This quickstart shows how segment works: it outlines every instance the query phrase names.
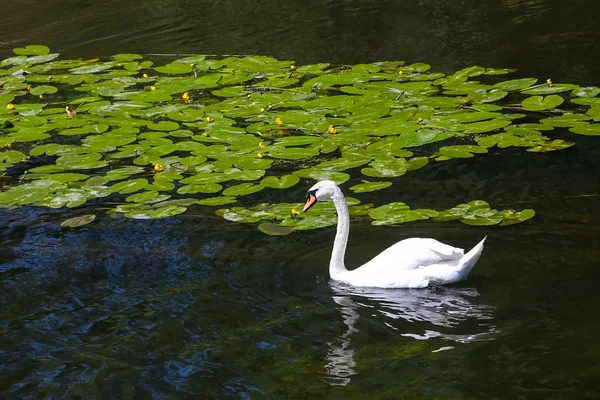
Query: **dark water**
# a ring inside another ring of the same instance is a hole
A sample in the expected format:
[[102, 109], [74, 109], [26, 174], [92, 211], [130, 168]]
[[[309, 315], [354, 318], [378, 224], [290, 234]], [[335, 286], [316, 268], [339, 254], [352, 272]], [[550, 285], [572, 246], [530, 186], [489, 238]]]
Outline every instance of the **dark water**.
[[[490, 237], [483, 256], [469, 279], [438, 294], [423, 290], [354, 290], [330, 285], [326, 269], [334, 229], [325, 229], [276, 238], [260, 234], [253, 225], [234, 224], [214, 216], [212, 209], [196, 207], [181, 216], [159, 221], [133, 221], [106, 217], [76, 232], [58, 226], [72, 211], [25, 207], [0, 213], [0, 389], [4, 398], [175, 399], [183, 398], [520, 399], [595, 399], [600, 397], [599, 236], [600, 145], [594, 137], [576, 137], [577, 146], [555, 153], [530, 154], [508, 149], [478, 158], [432, 165], [395, 180], [393, 186], [375, 196], [355, 196], [366, 202], [404, 201], [414, 207], [445, 208], [478, 197], [498, 208], [535, 208], [538, 216], [525, 224], [506, 227], [479, 228], [450, 223], [413, 223], [395, 227], [372, 227], [365, 221], [353, 221], [347, 264], [358, 265], [397, 240], [413, 236], [432, 236], [456, 246], [470, 247], [486, 234]], [[352, 1], [295, 2], [171, 1], [37, 2], [32, 0], [3, 4], [0, 51], [5, 53], [18, 45], [41, 42], [70, 57], [92, 57], [120, 52], [167, 53], [262, 54], [305, 62], [353, 63], [392, 59], [431, 63], [436, 70], [450, 71], [473, 64], [520, 68], [520, 74], [579, 84], [600, 84], [600, 33], [597, 1]], [[278, 201], [302, 201], [308, 181], [283, 193]], [[244, 200], [250, 204], [264, 201], [262, 191]]]

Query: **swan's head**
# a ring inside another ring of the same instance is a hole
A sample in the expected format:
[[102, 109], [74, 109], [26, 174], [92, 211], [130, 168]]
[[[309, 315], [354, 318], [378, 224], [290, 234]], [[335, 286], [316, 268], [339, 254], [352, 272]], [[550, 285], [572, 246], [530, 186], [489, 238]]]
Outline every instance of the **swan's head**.
[[324, 180], [318, 182], [308, 190], [306, 203], [302, 211], [306, 211], [316, 203], [322, 200], [331, 198], [334, 194], [336, 190], [339, 190], [335, 182], [328, 180]]

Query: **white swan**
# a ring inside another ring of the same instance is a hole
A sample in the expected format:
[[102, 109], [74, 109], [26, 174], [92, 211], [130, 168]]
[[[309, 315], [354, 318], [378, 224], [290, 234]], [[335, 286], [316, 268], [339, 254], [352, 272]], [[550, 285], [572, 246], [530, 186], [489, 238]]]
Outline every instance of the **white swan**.
[[349, 232], [349, 216], [347, 204], [340, 188], [333, 181], [325, 180], [317, 183], [308, 190], [306, 203], [303, 212], [307, 210], [318, 201], [331, 198], [335, 206], [338, 217], [337, 229], [329, 267], [331, 280], [343, 282], [356, 287], [403, 288], [422, 288], [434, 284], [449, 284], [465, 279], [478, 260], [482, 252], [485, 238], [465, 255], [463, 249], [452, 247], [430, 238], [409, 238], [396, 243], [359, 268], [350, 271], [345, 268], [344, 258]]

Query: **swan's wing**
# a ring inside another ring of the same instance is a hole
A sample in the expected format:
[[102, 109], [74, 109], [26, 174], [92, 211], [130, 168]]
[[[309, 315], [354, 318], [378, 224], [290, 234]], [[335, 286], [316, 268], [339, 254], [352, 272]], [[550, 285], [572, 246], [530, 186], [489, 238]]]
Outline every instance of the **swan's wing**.
[[452, 264], [454, 260], [459, 260], [464, 254], [464, 250], [444, 244], [434, 239], [426, 238], [410, 238], [398, 242], [384, 251], [360, 268], [379, 269], [408, 270], [419, 269], [434, 264], [448, 263]]

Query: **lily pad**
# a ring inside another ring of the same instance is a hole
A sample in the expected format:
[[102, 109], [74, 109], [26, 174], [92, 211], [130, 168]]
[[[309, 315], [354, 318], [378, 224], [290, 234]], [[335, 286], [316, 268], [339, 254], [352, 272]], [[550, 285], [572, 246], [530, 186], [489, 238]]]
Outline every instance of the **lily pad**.
[[560, 96], [556, 95], [550, 95], [545, 97], [541, 96], [533, 96], [529, 97], [522, 102], [522, 107], [529, 110], [538, 111], [550, 109], [554, 108], [558, 106], [564, 102], [564, 98]]
[[386, 188], [392, 185], [392, 182], [387, 182], [383, 181], [375, 182], [363, 181], [363, 183], [352, 186], [350, 190], [356, 193], [366, 193], [381, 190]]
[[97, 215], [91, 214], [87, 214], [85, 215], [76, 217], [63, 221], [60, 225], [63, 227], [77, 228], [85, 225], [89, 224], [95, 220], [96, 216]]

